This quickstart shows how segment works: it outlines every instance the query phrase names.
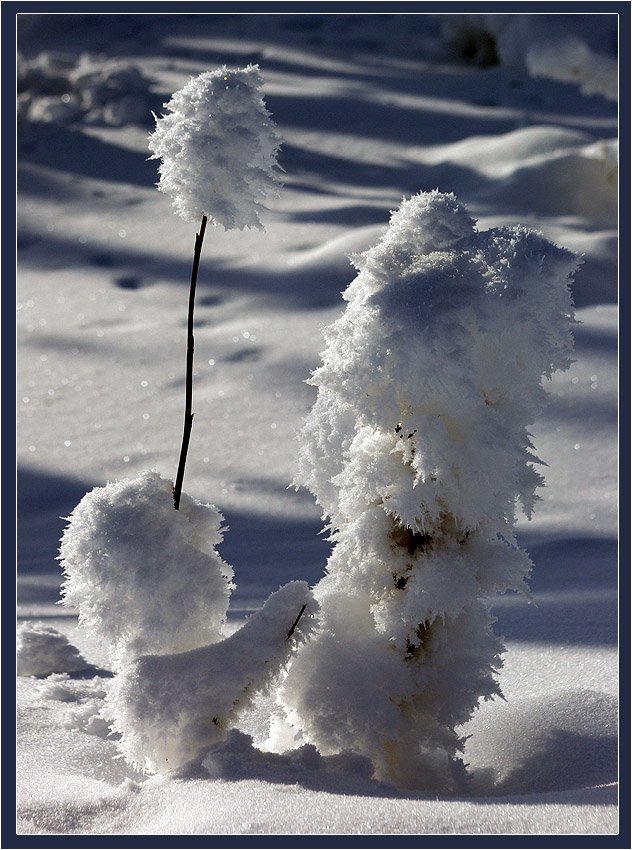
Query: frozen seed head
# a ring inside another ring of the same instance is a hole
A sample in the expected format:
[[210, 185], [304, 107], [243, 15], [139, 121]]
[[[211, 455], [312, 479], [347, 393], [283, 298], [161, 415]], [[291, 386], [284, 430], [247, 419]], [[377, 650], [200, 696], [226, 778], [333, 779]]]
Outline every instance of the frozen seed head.
[[203, 215], [227, 229], [252, 227], [263, 229], [259, 216], [266, 198], [277, 191], [281, 170], [276, 160], [281, 141], [261, 94], [262, 79], [257, 64], [241, 69], [229, 69], [225, 66], [193, 78], [164, 105], [168, 113], [156, 119], [156, 128], [149, 138], [150, 159], [160, 159], [158, 189], [171, 195], [176, 213], [188, 221], [197, 221]]

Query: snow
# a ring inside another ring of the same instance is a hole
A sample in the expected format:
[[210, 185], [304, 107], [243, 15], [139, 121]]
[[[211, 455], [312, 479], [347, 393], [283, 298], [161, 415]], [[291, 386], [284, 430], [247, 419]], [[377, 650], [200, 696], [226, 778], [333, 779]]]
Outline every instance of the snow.
[[63, 53], [41, 52], [29, 61], [18, 53], [17, 61], [18, 120], [22, 122], [49, 122], [67, 125], [79, 120], [89, 124], [123, 126], [129, 123], [145, 123], [149, 103], [149, 81], [136, 66], [124, 61], [106, 60], [85, 53], [75, 58]]
[[588, 15], [575, 18], [569, 32], [567, 15], [456, 14], [443, 16], [443, 35], [455, 49], [483, 65], [495, 60], [514, 68], [525, 68], [531, 76], [576, 83], [586, 95], [599, 94], [614, 101], [618, 99], [618, 64], [610, 49], [617, 36], [615, 17], [592, 18]]
[[[617, 192], [617, 104], [559, 68], [551, 70], [537, 16], [513, 16], [523, 35], [524, 64], [484, 65], [465, 63], [441, 34], [442, 21], [431, 15], [144, 15], [29, 15], [19, 26], [18, 47], [31, 77], [22, 93], [18, 166], [18, 609], [20, 659], [36, 665], [17, 679], [17, 833], [150, 834], [609, 834], [617, 833]], [[572, 285], [576, 319], [574, 364], [545, 383], [551, 401], [530, 430], [537, 453], [546, 463], [546, 486], [532, 520], [517, 519], [517, 539], [535, 564], [530, 582], [534, 603], [509, 593], [494, 603], [495, 628], [507, 647], [499, 680], [505, 699], [485, 702], [458, 732], [468, 736], [464, 755], [477, 786], [467, 794], [403, 792], [373, 778], [368, 759], [353, 753], [324, 754], [297, 737], [270, 696], [260, 692], [220, 743], [176, 773], [147, 777], [126, 764], [102, 714], [113, 681], [110, 650], [58, 604], [63, 576], [56, 557], [66, 518], [93, 488], [136, 478], [151, 467], [171, 481], [180, 445], [187, 289], [194, 235], [192, 226], [172, 215], [168, 199], [156, 191], [157, 163], [147, 160], [152, 118], [173, 93], [202, 71], [259, 64], [265, 101], [284, 140], [279, 155], [286, 185], [261, 216], [266, 232], [213, 230], [204, 245], [196, 303], [195, 418], [186, 476], [186, 493], [200, 505], [216, 505], [228, 526], [216, 552], [234, 571], [234, 586], [221, 642], [201, 642], [219, 648], [282, 584], [320, 581], [331, 548], [321, 531], [320, 509], [307, 491], [291, 489], [300, 462], [296, 436], [317, 395], [305, 381], [319, 364], [323, 326], [331, 325], [345, 309], [341, 294], [355, 277], [349, 258], [376, 246], [387, 229], [390, 211], [421, 190], [453, 192], [477, 222], [477, 230], [524, 226], [584, 259]], [[106, 71], [114, 64], [136, 80], [133, 94], [148, 105], [144, 121], [122, 109], [114, 122], [101, 102], [92, 118], [81, 104], [97, 83], [73, 75], [81, 65]], [[611, 69], [615, 56], [616, 15], [560, 16], [564, 35], [577, 37]], [[46, 91], [42, 78], [55, 72], [67, 91]], [[70, 669], [79, 655], [89, 668]], [[40, 642], [25, 650], [28, 633]]]
[[71, 644], [66, 636], [53, 627], [42, 622], [33, 621], [24, 623], [18, 628], [17, 635], [16, 659], [17, 675], [22, 676], [47, 676], [59, 672], [63, 673], [84, 671], [91, 668], [76, 647]]

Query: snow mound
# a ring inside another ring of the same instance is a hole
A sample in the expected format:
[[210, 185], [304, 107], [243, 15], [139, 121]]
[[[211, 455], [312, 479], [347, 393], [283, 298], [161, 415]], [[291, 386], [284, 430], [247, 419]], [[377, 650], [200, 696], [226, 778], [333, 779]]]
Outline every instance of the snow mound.
[[569, 150], [533, 157], [529, 161], [520, 163], [489, 188], [479, 192], [479, 199], [497, 204], [501, 209], [506, 206], [518, 210], [538, 211], [547, 215], [577, 215], [601, 227], [616, 228], [618, 220], [618, 145], [616, 140], [600, 140]]
[[62, 537], [59, 556], [66, 578], [62, 590], [64, 604], [78, 608], [80, 621], [89, 633], [99, 638], [115, 663], [126, 656], [183, 651], [221, 639], [232, 586], [232, 569], [220, 558], [215, 548], [223, 539], [222, 514], [212, 505], [202, 504], [183, 493], [179, 511], [174, 510], [171, 482], [154, 471], [145, 471], [134, 478], [111, 483], [87, 493], [73, 512]]
[[554, 80], [579, 84], [583, 93], [587, 95], [599, 94], [613, 101], [618, 101], [618, 65], [617, 58], [592, 51], [581, 38], [571, 35], [552, 40], [540, 40], [529, 46], [525, 55], [525, 64], [531, 76], [548, 78]]
[[301, 785], [314, 788], [322, 787], [330, 791], [334, 788], [357, 794], [363, 784], [374, 791], [379, 785], [372, 780], [373, 769], [370, 760], [349, 752], [334, 756], [322, 756], [314, 746], [307, 744], [285, 753], [263, 752], [254, 746], [251, 736], [233, 728], [228, 734], [225, 740], [211, 748], [201, 763], [210, 779], [237, 780], [262, 778], [267, 781]]
[[41, 622], [28, 622], [19, 627], [17, 634], [17, 655], [16, 659], [18, 676], [48, 676], [54, 673], [68, 673], [84, 671], [91, 669], [91, 665], [85, 660], [78, 649], [68, 641], [67, 637], [51, 626]]
[[67, 724], [67, 728], [74, 728], [79, 730], [88, 735], [92, 735], [106, 740], [110, 735], [110, 731], [108, 723], [100, 716], [100, 706], [91, 705], [80, 711], [75, 712]]
[[617, 697], [587, 689], [567, 689], [482, 708], [469, 724], [465, 755], [472, 769], [475, 788], [481, 793], [521, 794], [550, 792], [592, 787], [618, 781]]
[[22, 121], [54, 123], [64, 125], [80, 122], [90, 124], [118, 126], [135, 123], [145, 123], [150, 116], [150, 81], [134, 64], [83, 54], [77, 59], [55, 52], [42, 52], [30, 61], [17, 54], [18, 116]]
[[296, 647], [308, 637], [312, 630], [317, 606], [305, 582], [290, 582], [268, 598], [262, 609], [250, 617], [242, 628], [221, 642], [182, 653], [170, 655], [146, 655], [129, 662], [114, 678], [109, 688], [103, 715], [111, 721], [114, 730], [122, 735], [121, 749], [128, 762], [136, 768], [153, 773], [164, 773], [181, 767], [213, 744], [223, 739], [243, 711], [247, 709], [256, 693], [267, 688], [296, 652]]
[[431, 161], [435, 163], [449, 163], [464, 167], [484, 177], [485, 181], [476, 191], [476, 204], [488, 204], [498, 210], [520, 211], [532, 215], [536, 212], [543, 216], [580, 216], [593, 225], [615, 229], [618, 221], [618, 144], [616, 139], [598, 139], [586, 133], [568, 129], [534, 125], [499, 135], [473, 136], [432, 151]]

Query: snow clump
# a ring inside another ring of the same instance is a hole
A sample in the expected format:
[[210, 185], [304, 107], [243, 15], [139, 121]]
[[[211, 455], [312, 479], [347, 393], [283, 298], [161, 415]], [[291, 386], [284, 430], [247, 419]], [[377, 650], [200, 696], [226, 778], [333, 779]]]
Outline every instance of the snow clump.
[[103, 642], [115, 664], [120, 664], [124, 658], [153, 653], [170, 653], [188, 650], [220, 640], [232, 589], [233, 569], [221, 559], [215, 548], [223, 538], [222, 515], [215, 506], [200, 503], [183, 493], [179, 512], [173, 509], [172, 483], [154, 471], [146, 471], [133, 478], [95, 488], [85, 495], [70, 517], [62, 538], [59, 557], [66, 577], [62, 590], [63, 603], [78, 608], [80, 625]]
[[18, 676], [48, 676], [54, 673], [71, 673], [85, 671], [92, 668], [74, 645], [69, 642], [66, 636], [53, 627], [41, 622], [26, 622], [20, 626], [17, 632], [17, 643], [16, 666]]
[[502, 664], [503, 641], [493, 633], [487, 598], [511, 588], [525, 592], [531, 561], [514, 539], [516, 500], [530, 517], [542, 483], [528, 430], [548, 399], [541, 379], [571, 364], [573, 309], [568, 283], [578, 264], [576, 256], [519, 226], [478, 232], [472, 219], [452, 194], [421, 193], [403, 202], [380, 243], [352, 260], [360, 272], [344, 294], [348, 308], [325, 332], [326, 348], [311, 381], [319, 393], [300, 435], [300, 483], [310, 488], [328, 520], [335, 545], [324, 576], [313, 592], [321, 607], [321, 627], [299, 652], [279, 693], [290, 720], [325, 756], [349, 749], [372, 760], [376, 777], [404, 788], [455, 791], [462, 789], [466, 771], [458, 755], [465, 743], [455, 729], [469, 719], [479, 702], [501, 694], [495, 675]]
[[297, 645], [308, 637], [312, 630], [317, 607], [306, 582], [290, 582], [271, 595], [263, 606], [237, 632], [220, 642], [179, 654], [145, 655], [131, 661], [121, 669], [109, 687], [103, 714], [112, 724], [113, 730], [121, 734], [120, 749], [130, 765], [147, 772], [162, 773], [177, 769], [225, 738], [242, 712], [250, 706], [253, 697], [271, 684], [295, 654]]
[[277, 158], [281, 140], [261, 95], [262, 79], [257, 64], [241, 69], [229, 69], [225, 66], [193, 78], [165, 104], [168, 114], [156, 119], [156, 126], [148, 141], [153, 159], [160, 159], [158, 188], [171, 196], [176, 213], [188, 221], [197, 221], [203, 215], [228, 229], [250, 227], [262, 229], [259, 213], [266, 197], [275, 192], [279, 180]]

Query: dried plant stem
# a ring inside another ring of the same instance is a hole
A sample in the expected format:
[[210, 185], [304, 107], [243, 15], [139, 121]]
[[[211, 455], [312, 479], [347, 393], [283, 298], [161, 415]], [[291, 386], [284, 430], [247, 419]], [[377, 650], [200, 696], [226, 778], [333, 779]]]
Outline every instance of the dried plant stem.
[[304, 603], [301, 608], [299, 612], [286, 637], [286, 640], [289, 640], [294, 633], [296, 627], [307, 606], [307, 603]]
[[173, 491], [174, 509], [179, 510], [180, 500], [188, 449], [193, 421], [192, 402], [194, 345], [193, 322], [196, 284], [201, 252], [207, 221], [207, 217], [203, 215], [199, 231], [196, 235], [190, 285], [188, 311], [186, 372], [185, 385], [185, 411], [182, 443], [177, 473]]

